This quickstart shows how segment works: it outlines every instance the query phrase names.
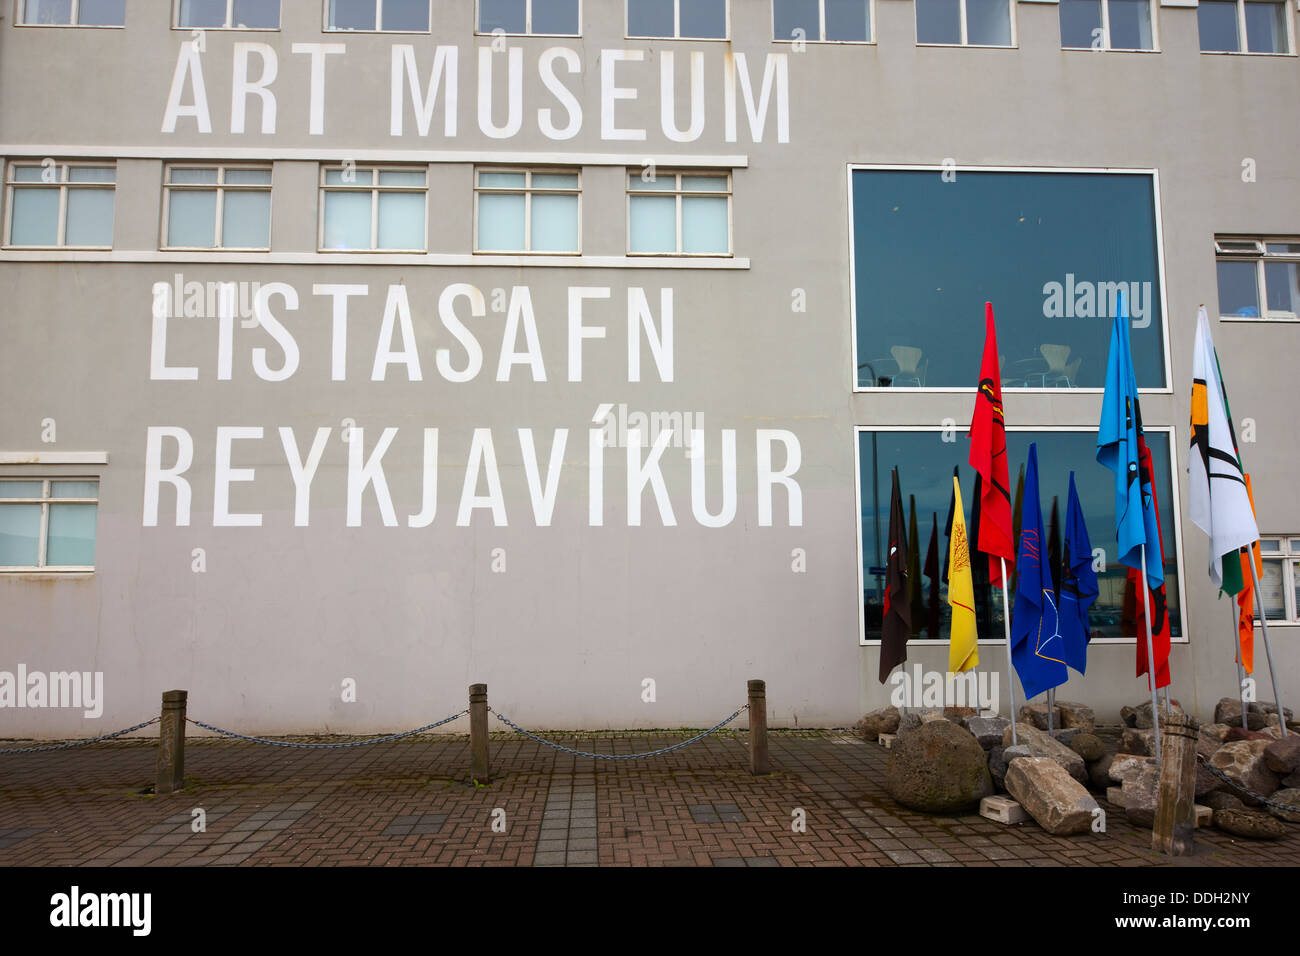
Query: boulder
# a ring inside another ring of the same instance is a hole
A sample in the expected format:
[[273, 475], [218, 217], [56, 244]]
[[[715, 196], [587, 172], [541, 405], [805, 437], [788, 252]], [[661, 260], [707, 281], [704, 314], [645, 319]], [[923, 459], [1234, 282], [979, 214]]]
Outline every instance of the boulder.
[[[1300, 789], [1294, 788], [1290, 788], [1277, 791], [1271, 795], [1268, 811], [1278, 819], [1293, 823], [1300, 823]], [[1276, 804], [1281, 804], [1293, 809], [1283, 809]]]
[[1089, 831], [1099, 806], [1091, 794], [1056, 761], [1048, 757], [1021, 757], [1011, 760], [1006, 779], [1008, 791], [1043, 829], [1054, 835], [1067, 835]]
[[[1226, 786], [1205, 767], [1200, 760], [1196, 761], [1194, 796], [1198, 800], [1211, 793], [1224, 789]], [[1221, 741], [1213, 734], [1198, 732], [1195, 750], [1197, 756], [1208, 760], [1221, 745]]]
[[995, 790], [999, 793], [1005, 793], [1005, 776], [1007, 768], [1007, 761], [1004, 755], [1005, 749], [999, 744], [991, 748], [988, 752], [988, 767], [994, 784]]
[[1092, 790], [1105, 791], [1111, 784], [1109, 769], [1116, 755], [1107, 753], [1099, 760], [1088, 765], [1089, 783]]
[[1208, 738], [1213, 740], [1218, 744], [1225, 742], [1226, 733], [1231, 729], [1230, 725], [1222, 723], [1214, 723], [1212, 724], [1205, 724], [1200, 727], [1199, 733], [1202, 738]]
[[1225, 743], [1247, 740], [1270, 740], [1275, 739], [1258, 730], [1252, 730], [1244, 729], [1238, 726], [1230, 726], [1224, 737]]
[[1126, 727], [1136, 727], [1136, 718], [1137, 712], [1135, 708], [1130, 706], [1123, 706], [1120, 712], [1122, 725]]
[[1061, 720], [1060, 726], [1064, 728], [1077, 728], [1085, 733], [1091, 734], [1095, 731], [1096, 723], [1094, 711], [1089, 707], [1081, 703], [1068, 701], [1056, 701], [1057, 707]]
[[[1023, 723], [1016, 723], [1015, 728], [1019, 744], [1030, 747], [1030, 755], [1037, 757], [1049, 757], [1055, 760], [1076, 780], [1082, 784], [1088, 780], [1086, 765], [1083, 758], [1045, 732]], [[1011, 747], [1013, 729], [1009, 726], [1004, 733], [1003, 746]]]
[[1005, 731], [1010, 723], [1008, 719], [997, 717], [987, 717], [973, 716], [965, 719], [963, 725], [977, 740], [983, 749], [989, 751], [996, 746], [1000, 745]]
[[[1020, 708], [1018, 719], [1022, 722], [1027, 723], [1040, 730], [1048, 730], [1048, 709], [1045, 702], [1031, 704], [1026, 704]], [[1053, 727], [1061, 728], [1059, 710], [1053, 710]]]
[[1122, 785], [1129, 779], [1134, 778], [1144, 772], [1144, 768], [1148, 766], [1154, 766], [1154, 758], [1145, 756], [1125, 754], [1117, 754], [1113, 758], [1108, 768], [1109, 779], [1114, 783]]
[[1300, 770], [1296, 770], [1281, 779], [1281, 786], [1288, 789], [1295, 788], [1300, 788]]
[[[1272, 741], [1262, 740], [1244, 740], [1223, 744], [1210, 758], [1210, 764], [1238, 785], [1266, 797], [1279, 789], [1278, 777], [1266, 766], [1264, 753]], [[1237, 794], [1248, 806], [1257, 805], [1257, 801], [1242, 792]]]
[[1083, 733], [1082, 728], [1066, 728], [1064, 729], [1057, 729], [1052, 732], [1052, 735], [1057, 741], [1066, 746], [1070, 746], [1072, 741], [1077, 737]]
[[[1241, 702], [1238, 698], [1225, 697], [1220, 699], [1216, 705], [1214, 713], [1214, 723], [1223, 724], [1241, 726]], [[1257, 703], [1251, 702], [1248, 706], [1248, 711], [1261, 712]]]
[[[1279, 712], [1275, 702], [1258, 702], [1259, 711], [1266, 715], [1275, 715]], [[1283, 706], [1282, 711], [1285, 721], [1289, 723], [1293, 721], [1295, 716], [1291, 708]]]
[[1154, 754], [1154, 729], [1142, 729], [1126, 728], [1123, 732], [1118, 751], [1123, 754], [1131, 754], [1143, 756], [1150, 756]]
[[1225, 809], [1214, 811], [1214, 825], [1218, 828], [1241, 837], [1260, 839], [1277, 839], [1288, 835], [1287, 825], [1262, 811], [1246, 809]]
[[901, 710], [899, 726], [897, 732], [901, 734], [918, 728], [927, 723], [945, 719], [942, 709], [931, 709], [911, 708]]
[[885, 783], [889, 793], [900, 804], [911, 809], [935, 813], [953, 813], [977, 807], [982, 798], [994, 792], [985, 752], [969, 732], [940, 717], [897, 737], [890, 751]]
[[1087, 762], [1092, 763], [1101, 759], [1105, 754], [1104, 745], [1100, 738], [1089, 732], [1079, 734], [1069, 741], [1070, 748]]
[[959, 725], [963, 725], [966, 719], [977, 716], [979, 711], [975, 708], [960, 706], [945, 706], [942, 711], [943, 717]]
[[1139, 765], [1134, 765], [1135, 772], [1128, 775], [1123, 782], [1121, 800], [1127, 820], [1136, 826], [1150, 828], [1154, 826], [1160, 774], [1160, 770], [1153, 760]]
[[[1140, 729], [1153, 729], [1152, 712], [1152, 705], [1151, 701], [1146, 701], [1133, 708], [1134, 722], [1130, 726]], [[1168, 702], [1170, 712], [1180, 714], [1185, 713], [1177, 700], [1172, 699]], [[1163, 713], [1164, 709], [1162, 700], [1158, 713]]]
[[1216, 791], [1208, 795], [1201, 803], [1215, 811], [1223, 809], [1244, 809], [1245, 806], [1239, 798], [1225, 791]]
[[869, 742], [876, 742], [880, 734], [892, 734], [897, 732], [900, 720], [900, 716], [898, 708], [890, 706], [873, 711], [863, 716], [856, 725], [856, 731], [861, 737]]

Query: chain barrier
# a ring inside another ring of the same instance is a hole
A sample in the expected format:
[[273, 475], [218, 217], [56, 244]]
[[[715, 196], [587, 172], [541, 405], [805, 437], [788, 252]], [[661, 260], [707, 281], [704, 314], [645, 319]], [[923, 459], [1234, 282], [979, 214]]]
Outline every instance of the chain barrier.
[[362, 740], [336, 743], [311, 743], [276, 740], [246, 735], [221, 728], [187, 717], [187, 722], [221, 735], [249, 742], [294, 749], [337, 749], [357, 747], [396, 740], [416, 735], [451, 722], [469, 713], [467, 708], [442, 720], [406, 732]]
[[1229, 777], [1224, 773], [1210, 764], [1203, 755], [1197, 753], [1197, 762], [1214, 776], [1238, 790], [1248, 795], [1262, 804], [1285, 811], [1300, 814], [1300, 806], [1281, 803], [1253, 791]]
[[37, 747], [0, 749], [0, 755], [9, 754], [47, 752], [65, 750], [96, 743], [119, 737], [158, 722], [161, 718], [156, 716], [143, 722], [116, 732], [93, 738]]
[[493, 713], [499, 720], [517, 732], [535, 741], [561, 752], [580, 757], [604, 760], [631, 760], [663, 755], [685, 747], [714, 733], [733, 721], [744, 711], [748, 709], [747, 703], [715, 726], [689, 739], [665, 748], [637, 754], [619, 755], [603, 754], [581, 751], [542, 738], [519, 726], [504, 715], [488, 707], [489, 712]]

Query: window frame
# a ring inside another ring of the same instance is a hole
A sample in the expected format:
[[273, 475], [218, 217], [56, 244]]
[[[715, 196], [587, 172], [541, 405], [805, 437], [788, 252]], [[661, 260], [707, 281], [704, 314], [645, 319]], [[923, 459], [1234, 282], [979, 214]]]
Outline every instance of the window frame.
[[[274, 169], [271, 163], [201, 163], [169, 162], [164, 164], [162, 216], [159, 250], [166, 251], [222, 252], [227, 251], [271, 251], [270, 238], [273, 224], [274, 202], [269, 203], [267, 226], [268, 244], [264, 246], [229, 246], [222, 244], [224, 221], [224, 197], [227, 189], [236, 192], [264, 192], [269, 196], [273, 195]], [[173, 246], [168, 243], [171, 197], [174, 190], [184, 192], [215, 191], [214, 246]], [[177, 169], [215, 169], [219, 175], [216, 183], [186, 183], [174, 184], [168, 181], [172, 171]], [[271, 182], [264, 184], [226, 184], [225, 173], [230, 169], [263, 170], [271, 174]]]
[[[825, 39], [826, 25], [826, 17], [825, 10], [826, 0], [817, 0], [819, 12], [819, 39], [805, 38], [802, 42], [808, 44], [847, 45], [873, 45], [877, 43], [876, 36], [876, 0], [863, 0], [867, 4], [868, 16], [868, 38], [864, 40], [831, 40]], [[775, 32], [776, 4], [779, 0], [771, 0], [771, 22], [773, 33], [772, 42], [792, 44], [796, 42], [793, 37], [776, 37]]]
[[[503, 31], [503, 35], [514, 37], [541, 37], [578, 38], [582, 37], [584, 5], [582, 0], [575, 0], [578, 4], [578, 20], [576, 33], [549, 33], [533, 32], [532, 27], [532, 8], [534, 0], [522, 0], [525, 4], [525, 33], [516, 33]], [[491, 36], [495, 35], [494, 31], [482, 31], [481, 26], [481, 6], [482, 0], [475, 0], [475, 36]]]
[[[112, 236], [108, 245], [69, 245], [66, 240], [69, 188], [112, 189], [114, 200], [114, 229], [116, 225], [116, 161], [90, 160], [86, 161], [68, 160], [57, 160], [55, 164], [60, 171], [60, 180], [56, 183], [34, 182], [18, 182], [13, 178], [15, 168], [44, 168], [42, 163], [11, 159], [5, 164], [5, 209], [3, 223], [3, 243], [0, 247], [6, 250], [88, 250], [92, 251], [109, 250], [113, 249]], [[15, 188], [59, 189], [58, 220], [55, 245], [12, 244], [14, 197]], [[113, 171], [113, 182], [70, 182], [68, 177], [70, 168], [85, 168], [109, 169]]]
[[922, 42], [919, 38], [919, 26], [915, 9], [913, 18], [915, 45], [919, 47], [993, 49], [1019, 49], [1016, 16], [1017, 0], [1007, 0], [1010, 32], [1010, 44], [975, 44], [967, 41], [968, 33], [967, 0], [959, 0], [960, 22], [962, 41], [957, 43]]
[[699, 42], [731, 42], [732, 17], [731, 0], [722, 0], [724, 7], [724, 35], [720, 37], [707, 37], [685, 36], [681, 35], [681, 5], [684, 0], [674, 0], [674, 32], [672, 36], [645, 36], [632, 34], [630, 28], [629, 0], [623, 0], [624, 14], [624, 38], [631, 40], [685, 40]]
[[[427, 165], [390, 164], [380, 163], [356, 164], [355, 170], [373, 173], [370, 185], [354, 184], [327, 184], [326, 179], [329, 172], [347, 169], [343, 164], [320, 163], [318, 178], [318, 197], [319, 207], [317, 249], [318, 253], [337, 254], [358, 253], [362, 254], [381, 253], [427, 254], [429, 239], [429, 170]], [[326, 195], [330, 191], [343, 193], [354, 192], [369, 192], [371, 197], [371, 246], [367, 249], [335, 249], [325, 247]], [[422, 193], [424, 200], [423, 244], [419, 249], [409, 248], [378, 247], [379, 223], [379, 196], [385, 192]], [[424, 178], [424, 186], [380, 186], [380, 172], [420, 172]]]
[[[734, 225], [734, 181], [732, 169], [655, 169], [655, 180], [662, 176], [670, 175], [675, 177], [673, 190], [632, 190], [631, 179], [641, 175], [641, 168], [628, 167], [625, 183], [625, 243], [626, 255], [631, 258], [663, 258], [668, 257], [706, 259], [718, 259], [735, 258]], [[725, 253], [692, 253], [683, 251], [683, 197], [696, 195], [711, 197], [724, 196], [727, 200], [727, 233], [728, 247]], [[676, 233], [676, 251], [662, 252], [632, 252], [632, 228], [631, 203], [635, 196], [669, 196], [675, 197]], [[683, 190], [681, 183], [684, 176], [703, 176], [716, 177], [721, 175], [726, 177], [726, 192], [711, 190]]]
[[226, 0], [226, 14], [224, 26], [183, 26], [180, 21], [180, 9], [182, 0], [174, 0], [173, 5], [172, 29], [182, 31], [199, 31], [203, 30], [249, 32], [280, 32], [283, 26], [284, 0], [278, 0], [280, 25], [273, 27], [242, 27], [233, 25], [234, 6], [235, 0]]
[[[1239, 50], [1210, 50], [1200, 49], [1199, 20], [1198, 21], [1198, 52], [1203, 55], [1289, 56], [1296, 57], [1296, 28], [1295, 24], [1296, 14], [1291, 5], [1291, 0], [1277, 0], [1277, 5], [1282, 6], [1286, 28], [1286, 37], [1287, 49], [1281, 52], [1263, 51], [1252, 51], [1248, 49], [1249, 43], [1245, 13], [1246, 0], [1234, 0], [1237, 10], [1237, 35]], [[1251, 0], [1251, 2], [1274, 2], [1274, 0]]]
[[[854, 470], [855, 531], [857, 544], [856, 563], [858, 646], [863, 647], [880, 647], [880, 639], [866, 639], [864, 599], [866, 572], [863, 565], [862, 509], [862, 466], [859, 435], [864, 432], [942, 433], [945, 429], [943, 424], [883, 425], [867, 425], [855, 424], [852, 431]], [[1171, 644], [1189, 644], [1193, 626], [1189, 619], [1190, 603], [1186, 583], [1181, 514], [1181, 506], [1177, 457], [1177, 428], [1173, 425], [1144, 424], [1144, 431], [1149, 433], [1162, 432], [1168, 435], [1168, 465], [1172, 499], [1170, 506], [1174, 518], [1172, 532], [1179, 601], [1180, 637], [1170, 637]], [[1006, 425], [1006, 432], [1047, 433], [1096, 433], [1096, 426], [1026, 425]], [[1089, 645], [1136, 645], [1137, 637], [1092, 637]], [[947, 646], [949, 639], [909, 638], [908, 645]], [[1006, 636], [978, 637], [978, 644], [982, 646], [1007, 646]], [[1114, 529], [1106, 529], [1106, 534], [1113, 540]], [[1166, 533], [1163, 540], [1168, 545], [1170, 535]], [[963, 492], [970, 495], [970, 489], [964, 486]], [[1097, 534], [1092, 528], [1089, 535]]]
[[[1283, 534], [1261, 534], [1260, 558], [1263, 563], [1274, 561], [1280, 563], [1282, 570], [1281, 582], [1284, 602], [1282, 618], [1266, 618], [1269, 626], [1300, 626], [1300, 601], [1296, 593], [1296, 585], [1300, 578], [1300, 536]], [[1262, 605], [1262, 598], [1254, 608], [1254, 627], [1262, 628], [1259, 616]], [[1263, 550], [1263, 542], [1277, 543], [1278, 547], [1276, 551]]]
[[374, 0], [376, 7], [376, 30], [363, 30], [332, 27], [330, 23], [330, 0], [323, 0], [323, 11], [322, 28], [324, 33], [355, 34], [385, 34], [408, 35], [431, 35], [433, 23], [432, 8], [432, 0], [426, 0], [429, 12], [429, 26], [422, 30], [392, 30], [383, 28], [383, 19], [382, 14], [383, 0]]
[[[477, 256], [506, 255], [551, 256], [581, 256], [583, 247], [582, 202], [583, 183], [581, 167], [547, 167], [476, 165], [474, 169], [473, 254]], [[520, 249], [514, 250], [485, 250], [479, 248], [479, 197], [484, 194], [491, 195], [524, 195], [524, 238], [526, 247], [532, 245], [532, 199], [533, 195], [553, 195], [574, 196], [577, 200], [577, 222], [578, 226], [577, 249], [568, 251]], [[479, 177], [482, 172], [495, 173], [524, 173], [525, 185], [521, 187], [482, 187], [479, 182]], [[565, 175], [576, 175], [578, 183], [574, 189], [552, 187], [535, 187], [531, 184], [535, 173]]]
[[72, 0], [72, 5], [69, 23], [30, 23], [25, 20], [25, 0], [15, 0], [16, 8], [13, 24], [17, 27], [69, 29], [68, 28], [91, 29], [125, 29], [125, 8], [122, 24], [83, 24], [76, 22], [80, 11], [81, 0]]
[[[1269, 312], [1266, 265], [1271, 262], [1294, 263], [1300, 270], [1300, 253], [1271, 253], [1266, 250], [1269, 243], [1285, 243], [1300, 244], [1300, 236], [1249, 236], [1222, 234], [1214, 237], [1217, 288], [1217, 267], [1219, 262], [1233, 262], [1254, 261], [1256, 268], [1256, 294], [1260, 309], [1259, 316], [1219, 315], [1220, 321], [1258, 323], [1300, 323], [1300, 313]], [[1255, 243], [1256, 250], [1226, 249], [1225, 243]]]
[[[30, 475], [0, 474], [0, 481], [11, 481], [42, 482], [41, 499], [25, 498], [6, 498], [0, 495], [0, 507], [13, 504], [23, 505], [40, 504], [41, 512], [37, 564], [28, 566], [10, 565], [0, 565], [0, 577], [10, 574], [51, 573], [94, 573], [97, 565], [46, 565], [48, 550], [50, 504], [96, 504], [96, 550], [98, 546], [98, 506], [102, 499], [101, 493], [102, 476], [81, 474], [52, 476], [48, 474]], [[51, 483], [64, 481], [95, 481], [97, 494], [92, 498], [51, 498]]]
[[[1156, 53], [1161, 52], [1158, 12], [1160, 5], [1156, 0], [1146, 0], [1150, 9], [1152, 48], [1138, 48], [1114, 47], [1111, 42], [1109, 7], [1111, 0], [1100, 0], [1102, 19], [1101, 27], [1103, 31], [1104, 44], [1101, 48], [1066, 46], [1062, 43], [1061, 50], [1066, 51], [1135, 53]], [[1059, 7], [1058, 9], [1058, 26], [1059, 22]]]

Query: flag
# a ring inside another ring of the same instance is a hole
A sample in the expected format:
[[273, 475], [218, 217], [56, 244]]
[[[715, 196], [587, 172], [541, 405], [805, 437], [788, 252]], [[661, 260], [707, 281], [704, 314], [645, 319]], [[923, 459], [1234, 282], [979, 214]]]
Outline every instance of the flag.
[[1060, 573], [1061, 585], [1058, 591], [1058, 605], [1065, 652], [1062, 656], [1066, 663], [1082, 675], [1086, 672], [1087, 646], [1090, 640], [1090, 627], [1088, 611], [1098, 596], [1099, 590], [1093, 563], [1092, 547], [1077, 493], [1073, 470], [1070, 475]]
[[924, 606], [921, 593], [922, 587], [920, 549], [915, 499], [914, 495], [909, 495], [909, 511], [907, 569], [908, 575], [908, 596], [913, 637], [919, 636], [924, 615]]
[[949, 557], [948, 602], [951, 608], [950, 639], [948, 670], [952, 672], [962, 672], [973, 668], [979, 664], [977, 637], [978, 637], [970, 556], [965, 522], [961, 502], [958, 478], [953, 476], [953, 518], [949, 540]]
[[929, 581], [929, 592], [927, 622], [927, 636], [931, 639], [938, 639], [940, 627], [940, 592], [938, 548], [937, 514], [932, 512], [932, 534], [929, 542], [924, 572]]
[[1058, 496], [1053, 496], [1048, 528], [1048, 541], [1047, 545], [1048, 565], [1052, 576], [1054, 589], [1059, 595], [1061, 582], [1061, 569], [1062, 555], [1061, 536], [1058, 512]]
[[1122, 290], [1117, 296], [1117, 312], [1112, 330], [1097, 444], [1097, 460], [1115, 474], [1115, 507], [1119, 562], [1133, 568], [1141, 568], [1141, 549], [1145, 544], [1147, 575], [1152, 588], [1163, 584], [1164, 572], [1149, 472], [1144, 477], [1139, 470], [1139, 438], [1143, 433], [1139, 401], [1129, 348], [1129, 330], [1125, 294]]
[[892, 469], [892, 485], [888, 537], [888, 555], [886, 563], [884, 604], [882, 621], [879, 681], [884, 684], [894, 667], [906, 661], [906, 644], [911, 632], [910, 608], [907, 601], [907, 584], [905, 527], [897, 469]]
[[[1013, 506], [1013, 535], [1012, 539], [1013, 547], [1018, 554], [1021, 533], [1021, 517], [1022, 513], [1025, 475], [1025, 469], [1023, 463], [1019, 469]], [[1013, 566], [1009, 571], [1011, 580], [1009, 593], [1014, 595], [1017, 583], [1016, 570]]]
[[[941, 580], [945, 584], [949, 583], [949, 577], [951, 557], [951, 539], [955, 508], [959, 499], [957, 494], [958, 488], [954, 484], [954, 490], [950, 497], [950, 502], [946, 520], [944, 534], [950, 545], [945, 548]], [[957, 478], [959, 470], [957, 465], [953, 467], [953, 477]]]
[[[1254, 598], [1255, 589], [1249, 563], [1253, 558], [1257, 575], [1262, 579], [1263, 569], [1259, 544], [1257, 540], [1248, 548], [1241, 548], [1235, 561], [1243, 584], [1237, 594], [1238, 614], [1238, 634], [1240, 650], [1240, 661], [1246, 675], [1253, 674]], [[1250, 474], [1245, 474], [1244, 478], [1253, 513], [1254, 505]], [[1225, 554], [1225, 581], [1228, 576], [1226, 572], [1227, 565], [1232, 563], [1232, 556]]]
[[987, 553], [990, 581], [995, 586], [1002, 586], [1001, 558], [1010, 565], [1014, 564], [1016, 555], [1012, 534], [1012, 515], [999, 365], [993, 309], [991, 303], [986, 303], [986, 334], [977, 395], [969, 435], [971, 442], [969, 462], [982, 477], [983, 495], [978, 539], [974, 542], [976, 550]]
[[1191, 431], [1188, 470], [1189, 476], [1189, 518], [1210, 537], [1209, 558], [1209, 576], [1216, 586], [1223, 585], [1223, 557], [1253, 544], [1259, 535], [1241, 464], [1236, 453], [1235, 438], [1226, 410], [1225, 393], [1220, 376], [1205, 307], [1201, 306], [1198, 313], [1191, 406]]
[[973, 543], [977, 541], [981, 522], [982, 480], [977, 471], [975, 476], [971, 509], [971, 518], [968, 525], [967, 540], [971, 558], [971, 571], [975, 597], [975, 605], [978, 631], [988, 634], [991, 629], [989, 563], [976, 558], [977, 549]]
[[1068, 681], [1068, 671], [1063, 659], [1064, 647], [1049, 568], [1045, 562], [1043, 525], [1039, 497], [1036, 443], [1030, 443], [1019, 552], [1017, 564], [1017, 587], [1011, 624], [1012, 660], [1028, 699]]
[[[1156, 689], [1166, 686], [1171, 682], [1168, 660], [1170, 652], [1170, 638], [1168, 625], [1166, 584], [1162, 581], [1158, 587], [1149, 587], [1151, 614], [1152, 649], [1156, 663]], [[1141, 593], [1141, 578], [1138, 569], [1129, 569], [1129, 586], [1133, 593], [1133, 618], [1137, 640], [1136, 677], [1147, 673], [1147, 657], [1145, 621], [1148, 605], [1137, 596]], [[1144, 478], [1152, 472], [1150, 453], [1143, 436], [1139, 438], [1139, 469]], [[1152, 492], [1153, 507], [1158, 517], [1158, 504], [1153, 485]], [[1163, 552], [1162, 534], [1157, 521], [1157, 539]]]

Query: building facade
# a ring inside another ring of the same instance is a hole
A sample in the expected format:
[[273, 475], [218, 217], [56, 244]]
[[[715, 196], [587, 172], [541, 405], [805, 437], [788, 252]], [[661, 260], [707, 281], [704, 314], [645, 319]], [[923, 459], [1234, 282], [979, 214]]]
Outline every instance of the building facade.
[[[412, 727], [463, 708], [466, 684], [486, 681], [494, 707], [526, 726], [561, 728], [707, 727], [739, 706], [747, 677], [765, 677], [774, 726], [845, 726], [896, 692], [877, 680], [881, 551], [896, 466], [920, 566], [933, 533], [941, 555], [953, 466], [971, 508], [967, 438], [984, 335], [984, 302], [995, 304], [1012, 475], [1036, 442], [1045, 519], [1074, 470], [1102, 576], [1088, 670], [1059, 691], [1109, 716], [1146, 695], [1123, 617], [1125, 574], [1116, 564], [1110, 477], [1094, 456], [1110, 322], [1124, 294], [1161, 512], [1173, 695], [1204, 717], [1236, 688], [1232, 611], [1208, 583], [1206, 537], [1186, 519], [1189, 398], [1197, 306], [1207, 305], [1265, 543], [1264, 597], [1283, 698], [1300, 699], [1297, 598], [1300, 514], [1294, 490], [1300, 192], [1296, 4], [1249, 0], [607, 0], [11, 0], [0, 19], [0, 149], [5, 177], [0, 275], [0, 669], [14, 675], [1, 727], [8, 736], [86, 735], [154, 713], [160, 691], [183, 686], [199, 719], [261, 733], [361, 733]], [[24, 672], [103, 674], [99, 716], [31, 694]], [[981, 670], [1000, 673], [1000, 707], [1009, 706], [1001, 618], [993, 601], [981, 628]], [[939, 602], [936, 641], [918, 633], [906, 667], [945, 672], [946, 603]], [[912, 607], [929, 624], [931, 574]], [[1272, 700], [1261, 649], [1258, 697]]]

